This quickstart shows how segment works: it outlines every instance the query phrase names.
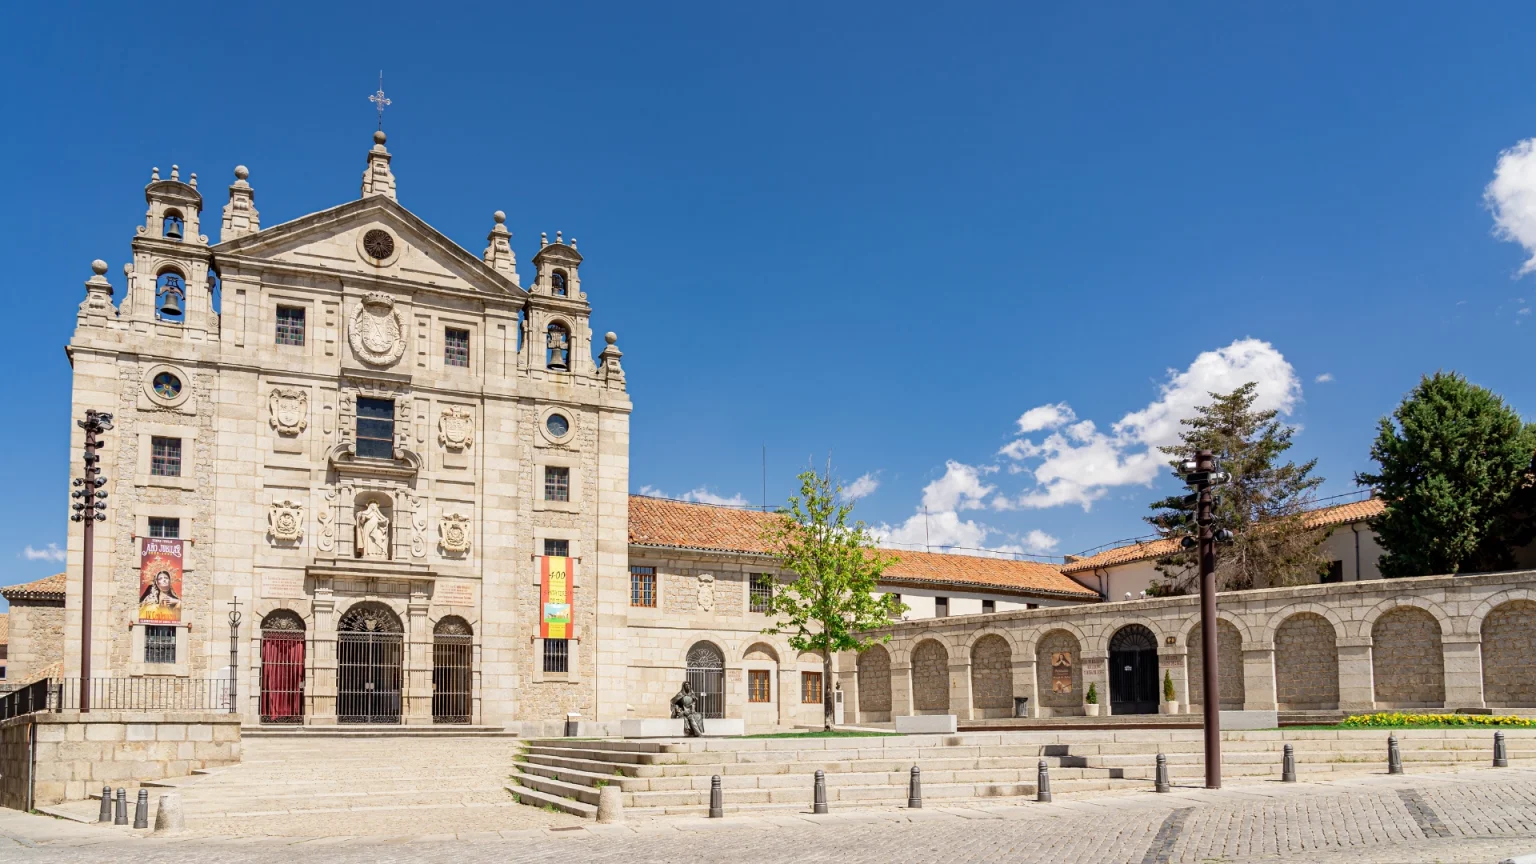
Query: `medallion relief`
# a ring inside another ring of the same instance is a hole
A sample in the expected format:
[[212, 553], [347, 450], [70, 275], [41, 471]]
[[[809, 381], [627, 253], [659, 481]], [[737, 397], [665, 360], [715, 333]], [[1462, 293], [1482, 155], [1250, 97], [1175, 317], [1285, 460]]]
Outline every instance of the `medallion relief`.
[[296, 542], [301, 538], [304, 530], [303, 504], [286, 499], [281, 501], [273, 502], [269, 511], [269, 532], [274, 540], [282, 542]]
[[439, 525], [440, 543], [444, 551], [453, 555], [462, 555], [468, 552], [471, 546], [470, 533], [470, 527], [471, 521], [468, 517], [458, 513], [443, 514]]
[[332, 489], [324, 493], [326, 503], [317, 515], [317, 521], [321, 527], [318, 542], [319, 550], [329, 552], [335, 548], [335, 526], [334, 505], [337, 495], [336, 490]]
[[405, 346], [403, 317], [394, 305], [394, 297], [382, 292], [370, 292], [362, 297], [353, 312], [349, 336], [349, 342], [355, 354], [366, 363], [377, 366], [388, 366], [399, 360], [403, 353]]
[[450, 406], [444, 409], [439, 419], [439, 443], [451, 450], [464, 450], [473, 446], [474, 436], [474, 415], [472, 411], [458, 406]]
[[269, 395], [270, 424], [280, 435], [293, 436], [300, 434], [307, 428], [309, 408], [307, 391], [301, 389], [277, 387], [273, 389]]

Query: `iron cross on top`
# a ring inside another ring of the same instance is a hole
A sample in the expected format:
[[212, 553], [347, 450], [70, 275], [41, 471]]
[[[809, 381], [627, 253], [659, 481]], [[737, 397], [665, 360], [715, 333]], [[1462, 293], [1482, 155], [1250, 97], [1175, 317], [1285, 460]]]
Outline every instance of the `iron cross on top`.
[[375, 104], [378, 115], [378, 128], [382, 131], [382, 118], [385, 108], [391, 104], [391, 100], [386, 97], [382, 85], [382, 69], [379, 74], [379, 80], [378, 89], [375, 94], [368, 97], [369, 101]]

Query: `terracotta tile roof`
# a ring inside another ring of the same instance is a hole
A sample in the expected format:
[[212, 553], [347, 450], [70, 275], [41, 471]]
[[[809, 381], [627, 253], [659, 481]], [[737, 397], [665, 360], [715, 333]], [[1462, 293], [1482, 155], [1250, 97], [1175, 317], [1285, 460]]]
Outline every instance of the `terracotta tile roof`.
[[54, 600], [63, 601], [65, 597], [65, 573], [60, 573], [30, 582], [6, 587], [0, 590], [0, 595], [9, 600]]
[[[1137, 542], [1103, 551], [1092, 556], [1068, 563], [1062, 568], [1062, 572], [1068, 574], [1098, 570], [1163, 557], [1177, 550], [1179, 541], [1170, 537]], [[1328, 506], [1309, 511], [1305, 516], [1308, 527], [1323, 528], [1364, 521], [1381, 514], [1385, 508], [1381, 499], [1373, 497], [1365, 500]]]
[[[641, 546], [769, 555], [771, 549], [765, 533], [775, 516], [757, 511], [631, 495], [629, 501], [629, 543]], [[999, 558], [900, 550], [891, 550], [900, 560], [885, 571], [887, 581], [953, 586], [984, 590], [988, 588], [1094, 600], [1098, 594], [1063, 576], [1055, 564]]]

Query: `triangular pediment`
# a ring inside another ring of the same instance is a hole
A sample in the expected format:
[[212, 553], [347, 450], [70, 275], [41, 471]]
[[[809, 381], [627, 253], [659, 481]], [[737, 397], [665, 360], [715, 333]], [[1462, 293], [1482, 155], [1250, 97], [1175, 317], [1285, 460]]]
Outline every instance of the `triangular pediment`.
[[215, 258], [255, 260], [336, 275], [358, 274], [475, 295], [519, 299], [528, 294], [508, 277], [489, 266], [392, 199], [381, 195], [372, 195], [256, 232], [212, 247]]

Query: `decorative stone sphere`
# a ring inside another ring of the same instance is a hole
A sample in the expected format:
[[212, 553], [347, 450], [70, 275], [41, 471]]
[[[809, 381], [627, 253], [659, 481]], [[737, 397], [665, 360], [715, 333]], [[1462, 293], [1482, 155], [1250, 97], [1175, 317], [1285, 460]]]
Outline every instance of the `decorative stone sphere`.
[[493, 220], [498, 224], [504, 224], [506, 217], [504, 211], [498, 210], [493, 213]]
[[91, 266], [92, 271], [98, 276], [104, 276], [110, 266], [103, 259], [96, 259], [92, 261]]
[[249, 171], [247, 167], [243, 165], [237, 165], [233, 171], [238, 180], [246, 180], [249, 175]]
[[381, 129], [373, 134], [373, 139], [376, 144], [383, 145], [386, 143], [386, 135]]
[[610, 331], [605, 334], [605, 341], [610, 345], [616, 344], [617, 339], [616, 332]]

